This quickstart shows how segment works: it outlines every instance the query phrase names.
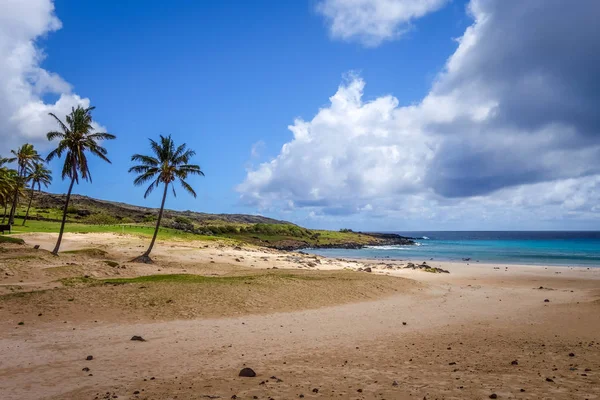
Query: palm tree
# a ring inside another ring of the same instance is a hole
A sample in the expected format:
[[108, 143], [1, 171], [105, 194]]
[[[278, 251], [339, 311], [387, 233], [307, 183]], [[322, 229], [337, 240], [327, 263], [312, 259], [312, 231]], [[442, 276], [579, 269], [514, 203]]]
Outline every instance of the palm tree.
[[[11, 153], [15, 156], [7, 160], [10, 162], [17, 162], [17, 173], [19, 181], [20, 181], [18, 186], [23, 186], [25, 183], [26, 177], [32, 166], [36, 162], [42, 161], [42, 158], [32, 144], [26, 143], [16, 150], [11, 150]], [[18, 201], [19, 193], [18, 187], [15, 187], [13, 201], [9, 218], [9, 224], [14, 224], [14, 214], [15, 214]]]
[[46, 189], [52, 180], [51, 172], [43, 163], [39, 162], [35, 162], [30, 173], [27, 178], [28, 181], [31, 182], [31, 194], [29, 202], [27, 209], [22, 225], [24, 226], [27, 220], [30, 209], [34, 195], [36, 184], [40, 192], [43, 184]]
[[49, 113], [59, 124], [61, 131], [51, 131], [46, 134], [49, 141], [59, 139], [58, 147], [48, 154], [47, 161], [50, 161], [56, 157], [60, 157], [65, 153], [65, 159], [62, 171], [62, 179], [68, 178], [71, 180], [64, 207], [61, 225], [57, 242], [52, 254], [57, 255], [59, 250], [64, 230], [69, 202], [74, 183], [79, 183], [79, 178], [92, 182], [86, 152], [90, 152], [110, 164], [110, 160], [106, 156], [107, 150], [99, 144], [100, 141], [115, 139], [114, 135], [107, 133], [93, 132], [91, 111], [96, 107], [85, 108], [80, 106], [72, 108], [72, 112], [66, 116], [66, 124], [61, 121], [55, 114]]
[[174, 196], [176, 196], [174, 182], [178, 180], [181, 186], [192, 195], [196, 198], [196, 193], [193, 189], [185, 180], [189, 175], [197, 175], [204, 176], [204, 174], [198, 165], [187, 164], [195, 154], [195, 151], [186, 148], [186, 143], [176, 147], [170, 135], [166, 137], [160, 135], [159, 143], [151, 139], [149, 139], [154, 156], [136, 154], [131, 157], [131, 160], [141, 163], [130, 168], [129, 171], [138, 174], [134, 181], [135, 186], [139, 186], [151, 182], [144, 195], [144, 199], [157, 187], [163, 184], [164, 189], [161, 206], [158, 217], [153, 237], [149, 247], [145, 253], [132, 261], [151, 263], [150, 253], [155, 243], [159, 229], [169, 186], [171, 186]]
[[0, 205], [4, 205], [4, 212], [1, 224], [4, 224], [7, 215], [8, 207], [12, 195], [15, 187], [15, 183], [16, 171], [8, 168], [4, 165], [10, 161], [6, 158], [0, 157]]
[[0, 205], [4, 205], [4, 214], [2, 220], [2, 224], [4, 224], [7, 214], [8, 205], [13, 201], [15, 192], [19, 195], [23, 194], [23, 180], [19, 178], [18, 174], [16, 170], [4, 167], [0, 167]]

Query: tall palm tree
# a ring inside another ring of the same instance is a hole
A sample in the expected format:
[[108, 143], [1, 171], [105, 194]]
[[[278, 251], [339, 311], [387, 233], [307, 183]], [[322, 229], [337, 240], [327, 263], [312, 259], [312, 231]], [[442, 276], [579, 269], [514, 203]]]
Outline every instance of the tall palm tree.
[[149, 247], [145, 253], [132, 261], [151, 263], [150, 253], [155, 243], [159, 229], [169, 186], [171, 186], [174, 196], [176, 196], [174, 185], [175, 181], [179, 181], [180, 185], [188, 192], [196, 198], [196, 193], [192, 187], [184, 180], [190, 175], [196, 175], [205, 176], [199, 165], [188, 164], [191, 158], [195, 155], [195, 151], [187, 148], [185, 143], [176, 147], [170, 135], [166, 137], [160, 135], [159, 142], [149, 139], [153, 155], [151, 156], [136, 154], [131, 157], [131, 160], [141, 163], [130, 168], [129, 171], [138, 174], [134, 181], [135, 186], [139, 186], [151, 182], [144, 195], [144, 199], [157, 187], [164, 184], [164, 190], [160, 209], [153, 237]]
[[56, 157], [60, 157], [65, 153], [65, 159], [62, 171], [62, 179], [69, 178], [71, 181], [65, 202], [60, 230], [57, 242], [52, 254], [57, 255], [59, 250], [64, 230], [69, 202], [74, 183], [79, 183], [80, 178], [91, 182], [92, 178], [89, 168], [86, 151], [109, 163], [111, 161], [106, 157], [107, 151], [99, 142], [117, 138], [113, 135], [108, 133], [93, 132], [91, 111], [96, 107], [85, 108], [80, 106], [72, 108], [72, 112], [66, 116], [66, 124], [61, 121], [55, 114], [49, 113], [59, 124], [61, 131], [51, 131], [46, 134], [49, 141], [59, 139], [58, 147], [48, 154], [47, 161], [50, 161]]
[[[26, 177], [32, 166], [36, 162], [42, 161], [42, 158], [32, 144], [26, 143], [16, 150], [10, 150], [14, 157], [8, 159], [8, 162], [17, 162], [17, 173], [19, 181], [19, 186], [24, 186]], [[18, 204], [19, 192], [18, 188], [14, 188], [14, 195], [9, 220], [9, 224], [14, 224], [14, 215]]]
[[27, 181], [31, 182], [31, 193], [29, 202], [25, 216], [22, 225], [24, 226], [27, 220], [30, 209], [34, 195], [36, 185], [38, 187], [38, 191], [41, 191], [41, 186], [48, 187], [52, 180], [51, 171], [45, 167], [44, 163], [40, 162], [35, 162], [32, 168], [30, 173], [27, 177]]

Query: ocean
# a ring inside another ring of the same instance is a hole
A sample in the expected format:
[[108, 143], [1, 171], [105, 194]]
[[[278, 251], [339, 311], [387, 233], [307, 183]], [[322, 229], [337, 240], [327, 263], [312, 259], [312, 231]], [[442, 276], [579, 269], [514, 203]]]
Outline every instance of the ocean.
[[543, 265], [600, 267], [600, 231], [577, 232], [573, 231], [443, 231], [414, 232], [385, 232], [416, 238], [417, 245], [411, 246], [394, 246], [368, 247], [361, 249], [311, 249], [306, 252], [331, 257], [409, 260], [418, 262], [432, 259], [443, 261], [460, 261], [469, 257], [472, 262]]

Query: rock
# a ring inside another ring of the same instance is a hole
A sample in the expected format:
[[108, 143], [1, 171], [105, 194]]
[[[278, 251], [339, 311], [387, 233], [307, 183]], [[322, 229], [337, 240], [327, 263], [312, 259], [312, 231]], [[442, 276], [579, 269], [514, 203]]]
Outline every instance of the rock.
[[311, 391], [314, 393], [318, 393], [319, 391], [319, 389], [317, 388], [315, 388]]
[[143, 337], [135, 335], [133, 336], [132, 336], [130, 340], [133, 341], [140, 341], [144, 342], [146, 341]]
[[511, 365], [518, 365], [518, 361], [517, 360], [513, 360], [511, 363]]
[[35, 245], [34, 248], [36, 250], [38, 250], [40, 247], [40, 245]]
[[551, 301], [549, 299], [545, 299], [544, 302], [548, 303]]
[[141, 394], [140, 393], [140, 391], [137, 390], [132, 393], [135, 395]]
[[393, 381], [392, 386], [396, 387], [400, 385], [399, 384], [397, 381]]
[[88, 355], [86, 358], [87, 361], [93, 360], [93, 356], [92, 355]]
[[369, 267], [367, 267], [362, 271], [370, 273], [371, 271], [372, 273], [372, 269]]
[[546, 382], [549, 382], [553, 383], [554, 381], [554, 380], [550, 378], [546, 378]]
[[489, 398], [492, 399], [497, 399], [498, 396], [494, 393], [490, 395]]
[[575, 354], [573, 353], [569, 353], [569, 357], [575, 357]]
[[250, 368], [244, 368], [240, 371], [239, 376], [242, 377], [256, 377], [256, 375], [255, 371]]
[[242, 261], [238, 258], [236, 258], [235, 260], [236, 262], [240, 262]]
[[402, 322], [402, 325], [405, 326], [407, 325], [407, 322]]
[[91, 371], [90, 370], [90, 368], [86, 367], [85, 366], [82, 370], [82, 371], [87, 372]]

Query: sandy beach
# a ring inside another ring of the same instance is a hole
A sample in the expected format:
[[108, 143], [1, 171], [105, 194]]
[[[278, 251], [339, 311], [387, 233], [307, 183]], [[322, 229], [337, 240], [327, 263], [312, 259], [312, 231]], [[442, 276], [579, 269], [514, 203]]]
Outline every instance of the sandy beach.
[[[600, 268], [550, 267], [428, 261], [429, 266], [447, 269], [450, 273], [433, 273], [403, 268], [409, 260], [397, 261], [331, 259], [299, 253], [284, 252], [217, 241], [206, 242], [174, 241], [157, 243], [153, 266], [128, 262], [145, 248], [147, 240], [123, 234], [65, 234], [63, 250], [72, 252], [56, 257], [48, 255], [56, 234], [22, 234], [27, 246], [6, 246], [0, 253], [0, 391], [2, 399], [282, 399], [305, 398], [384, 399], [600, 399]], [[252, 368], [258, 376], [251, 378], [237, 376], [242, 367]], [[193, 279], [173, 281], [172, 274], [192, 275]], [[132, 279], [163, 274], [166, 280]], [[146, 341], [130, 341], [135, 334]]]

